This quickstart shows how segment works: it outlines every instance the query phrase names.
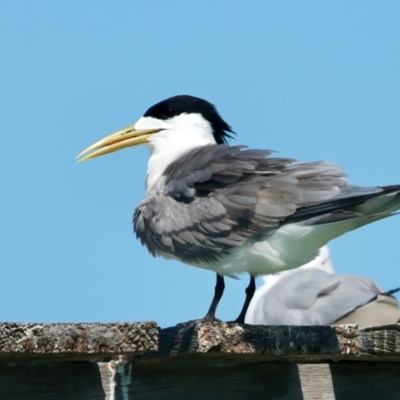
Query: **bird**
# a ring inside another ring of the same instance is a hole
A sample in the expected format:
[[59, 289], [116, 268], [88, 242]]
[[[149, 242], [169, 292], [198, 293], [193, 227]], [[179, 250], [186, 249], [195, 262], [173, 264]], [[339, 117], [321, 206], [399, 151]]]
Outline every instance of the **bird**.
[[243, 324], [248, 307], [256, 289], [255, 277], [295, 268], [313, 260], [319, 249], [333, 239], [347, 232], [395, 214], [400, 205], [400, 185], [368, 187], [361, 187], [348, 184], [343, 167], [327, 161], [302, 162], [291, 158], [275, 157], [272, 151], [228, 144], [236, 134], [231, 127], [221, 116], [214, 105], [206, 100], [188, 95], [177, 95], [159, 102], [149, 108], [136, 122], [90, 145], [77, 156], [77, 161], [84, 161], [129, 147], [145, 144], [150, 152], [145, 183], [146, 196], [136, 207], [133, 218], [133, 226], [137, 237], [152, 255], [180, 261], [188, 265], [213, 271], [217, 274], [213, 298], [203, 321], [215, 321], [217, 307], [225, 288], [225, 277], [237, 278], [240, 273], [248, 273], [250, 277], [243, 306], [236, 322]]
[[262, 276], [264, 283], [256, 291], [246, 314], [245, 323], [259, 325], [307, 325], [358, 324], [359, 328], [396, 323], [400, 320], [400, 309], [396, 298], [392, 296], [399, 288], [385, 292], [374, 282], [364, 277], [358, 276], [335, 274], [330, 257], [328, 246], [323, 246], [314, 260], [293, 270], [284, 271], [278, 274]]

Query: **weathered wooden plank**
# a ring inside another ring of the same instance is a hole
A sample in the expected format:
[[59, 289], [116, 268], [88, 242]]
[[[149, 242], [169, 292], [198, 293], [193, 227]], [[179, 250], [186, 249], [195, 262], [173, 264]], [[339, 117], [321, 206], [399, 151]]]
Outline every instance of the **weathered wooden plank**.
[[105, 400], [105, 392], [102, 386], [101, 377], [97, 363], [84, 361], [82, 362], [64, 362], [32, 363], [0, 363], [0, 399], [7, 400], [27, 399], [32, 400], [61, 400], [72, 399]]
[[[179, 357], [171, 359], [138, 361], [130, 363], [114, 362], [112, 368], [110, 363], [80, 362], [30, 363], [12, 365], [0, 363], [0, 396], [2, 400], [26, 398], [34, 400], [39, 399], [79, 399], [135, 400], [191, 398], [202, 399], [216, 399], [227, 398], [235, 400], [247, 399], [292, 400], [352, 400], [359, 398], [370, 400], [381, 398], [388, 400], [398, 400], [400, 396], [400, 363], [366, 363], [362, 362], [309, 364], [299, 364], [288, 362], [239, 362], [235, 363], [229, 358], [197, 355], [189, 357]], [[107, 373], [114, 368], [115, 374]], [[102, 383], [103, 374], [108, 376]]]
[[[227, 398], [237, 400], [245, 399], [292, 400], [352, 400], [356, 399], [375, 400], [379, 398], [390, 400], [400, 400], [400, 363], [366, 363], [362, 362], [338, 363], [300, 364], [288, 362], [263, 362], [255, 361], [240, 362], [242, 356], [229, 357], [196, 355], [196, 356], [118, 364], [114, 378], [115, 385], [112, 389], [115, 399], [134, 400], [191, 398], [216, 400]], [[107, 386], [103, 386], [106, 393], [109, 392]]]
[[354, 398], [373, 399], [382, 397], [389, 400], [400, 399], [400, 386], [399, 382], [400, 366], [396, 363], [299, 364], [291, 363], [246, 363], [235, 365], [231, 363], [217, 362], [197, 363], [196, 356], [191, 360], [186, 360], [175, 365], [168, 363], [161, 363], [156, 366], [147, 362], [141, 365], [137, 363], [119, 364], [114, 365], [119, 370], [112, 380], [109, 375], [105, 382], [101, 382], [101, 369], [110, 369], [109, 363], [103, 363], [98, 367], [94, 362], [61, 362], [42, 364], [0, 365], [0, 399], [8, 399], [26, 398], [33, 399], [170, 399], [182, 398], [213, 399], [227, 398], [232, 399], [259, 399], [346, 400], [354, 400]]
[[303, 400], [335, 400], [335, 395], [330, 368], [330, 364], [326, 363], [320, 363], [316, 364], [297, 364]]
[[0, 323], [0, 361], [10, 360], [15, 361], [19, 359], [27, 358], [32, 361], [45, 358], [49, 361], [54, 361], [58, 358], [65, 359], [84, 359], [110, 355], [129, 354], [140, 354], [157, 350], [158, 346], [158, 328], [155, 322], [147, 322], [133, 323], [128, 322], [124, 323], [92, 324], [88, 323], [76, 324], [63, 323], [59, 324]]
[[342, 362], [330, 364], [333, 385], [336, 400], [352, 400], [356, 399], [369, 400], [383, 399], [386, 400], [396, 400], [400, 399], [400, 363], [377, 363], [371, 362], [365, 363]]
[[[188, 399], [192, 398], [208, 400], [221, 399], [252, 399], [256, 400], [261, 399], [266, 400], [285, 399], [302, 400], [301, 386], [296, 364], [292, 363], [237, 363], [227, 362], [223, 359], [210, 357], [196, 356], [174, 359], [169, 362], [125, 364], [125, 376], [129, 374], [130, 367], [130, 381], [126, 378], [119, 380], [120, 374], [115, 378], [117, 382], [116, 399], [123, 399], [122, 393], [129, 393], [128, 399], [148, 400], [152, 398], [165, 399]], [[123, 386], [129, 382], [129, 389]]]

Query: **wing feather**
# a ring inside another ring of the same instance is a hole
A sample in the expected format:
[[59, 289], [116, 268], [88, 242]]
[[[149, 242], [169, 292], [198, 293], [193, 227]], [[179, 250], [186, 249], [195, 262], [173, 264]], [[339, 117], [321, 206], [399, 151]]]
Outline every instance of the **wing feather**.
[[225, 253], [230, 249], [262, 235], [266, 235], [284, 223], [316, 217], [335, 211], [346, 205], [359, 203], [358, 196], [374, 196], [383, 189], [375, 188], [358, 192], [356, 187], [347, 185], [345, 174], [340, 166], [327, 162], [299, 162], [286, 158], [270, 157], [273, 152], [265, 150], [249, 150], [242, 146], [208, 145], [190, 151], [169, 165], [162, 176], [164, 185], [141, 202], [136, 209], [134, 219], [134, 227], [138, 237], [149, 249], [152, 254], [174, 257], [187, 262], [202, 260], [214, 260]]

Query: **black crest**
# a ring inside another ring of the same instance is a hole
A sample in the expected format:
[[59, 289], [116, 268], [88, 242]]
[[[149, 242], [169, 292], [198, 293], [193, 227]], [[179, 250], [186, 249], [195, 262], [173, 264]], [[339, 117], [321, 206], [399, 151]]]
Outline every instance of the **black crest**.
[[177, 96], [171, 97], [156, 104], [151, 107], [145, 112], [144, 117], [152, 117], [165, 120], [184, 113], [197, 113], [202, 115], [211, 125], [214, 137], [218, 145], [219, 144], [227, 144], [228, 139], [232, 138], [232, 134], [234, 133], [231, 128], [221, 117], [216, 109], [216, 107], [207, 101], [202, 99], [187, 95], [179, 95]]

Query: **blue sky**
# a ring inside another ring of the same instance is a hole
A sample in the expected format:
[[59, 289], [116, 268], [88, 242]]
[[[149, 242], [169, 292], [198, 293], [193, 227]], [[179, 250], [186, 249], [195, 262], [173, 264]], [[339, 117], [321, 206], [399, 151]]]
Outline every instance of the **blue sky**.
[[[142, 1], [23, 1], [2, 0], [0, 4], [0, 142], [1, 217], [0, 232], [1, 321], [156, 321], [163, 327], [205, 315], [211, 300], [215, 278], [213, 273], [150, 256], [135, 238], [131, 223], [134, 206], [144, 197], [144, 182], [148, 153], [146, 147], [127, 150], [80, 164], [73, 158], [85, 147], [100, 138], [137, 120], [150, 105], [175, 94], [190, 94], [212, 101], [237, 133], [236, 143], [279, 151], [280, 155], [308, 161], [326, 159], [345, 166], [351, 183], [370, 186], [400, 184], [400, 43], [400, 2], [352, 1], [321, 2], [311, 1]], [[400, 286], [400, 216], [370, 225], [337, 239], [330, 245], [334, 266], [339, 273], [366, 275], [386, 289]], [[248, 278], [244, 275], [241, 281], [229, 280], [217, 316], [225, 320], [233, 320], [240, 311]]]

